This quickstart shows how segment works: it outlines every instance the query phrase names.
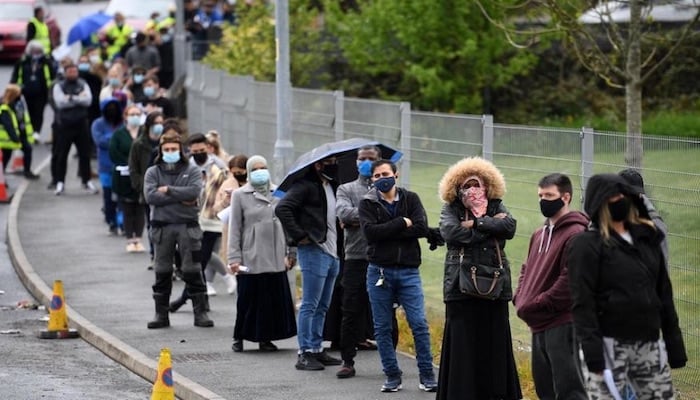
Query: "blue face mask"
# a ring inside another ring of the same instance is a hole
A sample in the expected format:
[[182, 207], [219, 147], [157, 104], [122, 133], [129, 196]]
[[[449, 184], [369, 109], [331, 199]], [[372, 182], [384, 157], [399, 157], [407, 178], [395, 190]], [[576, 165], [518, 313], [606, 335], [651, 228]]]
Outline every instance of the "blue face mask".
[[260, 169], [251, 172], [249, 178], [251, 185], [256, 186], [261, 186], [265, 185], [269, 183], [270, 177], [269, 171], [266, 169]]
[[109, 82], [110, 86], [115, 87], [119, 87], [121, 84], [121, 80], [117, 78], [109, 78]]
[[133, 79], [136, 84], [140, 84], [142, 83], [144, 79], [144, 75], [140, 74], [137, 74], [133, 76]]
[[162, 124], [154, 124], [151, 128], [151, 133], [155, 136], [159, 136], [163, 133], [163, 129], [164, 129]]
[[145, 96], [147, 97], [151, 97], [155, 95], [155, 89], [156, 88], [148, 86], [150, 87], [145, 87], [143, 90]]
[[371, 176], [372, 172], [371, 167], [372, 167], [373, 161], [369, 160], [364, 160], [362, 161], [357, 161], [357, 166], [359, 175], [366, 178]]
[[395, 185], [396, 182], [395, 177], [391, 176], [393, 177], [385, 177], [378, 179], [373, 183], [374, 185], [380, 192], [385, 193], [389, 192]]
[[176, 152], [163, 152], [162, 157], [163, 161], [169, 164], [173, 164], [179, 162], [180, 160], [180, 152], [178, 151]]
[[90, 64], [88, 63], [81, 63], [77, 65], [79, 66], [78, 67], [79, 71], [84, 72], [86, 72], [90, 70]]
[[141, 116], [132, 115], [127, 117], [127, 123], [128, 125], [133, 127], [137, 127], [141, 125]]

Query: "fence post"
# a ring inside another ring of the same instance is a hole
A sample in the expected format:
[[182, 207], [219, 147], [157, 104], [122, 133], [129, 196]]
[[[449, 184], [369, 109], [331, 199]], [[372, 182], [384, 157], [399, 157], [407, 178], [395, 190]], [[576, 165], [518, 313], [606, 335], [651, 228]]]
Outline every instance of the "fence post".
[[401, 102], [399, 107], [400, 113], [400, 142], [403, 155], [400, 167], [400, 174], [402, 186], [410, 188], [410, 175], [411, 153], [411, 104], [408, 102]]
[[580, 132], [581, 142], [581, 191], [580, 189], [581, 197], [580, 201], [582, 210], [584, 206], [585, 190], [588, 180], [593, 174], [594, 150], [594, 138], [595, 134], [593, 128], [583, 127]]
[[482, 115], [482, 157], [487, 160], [493, 161], [494, 134], [493, 121], [493, 115]]
[[334, 126], [335, 140], [338, 141], [343, 140], [345, 136], [344, 131], [344, 91], [333, 91], [335, 105], [334, 112]]

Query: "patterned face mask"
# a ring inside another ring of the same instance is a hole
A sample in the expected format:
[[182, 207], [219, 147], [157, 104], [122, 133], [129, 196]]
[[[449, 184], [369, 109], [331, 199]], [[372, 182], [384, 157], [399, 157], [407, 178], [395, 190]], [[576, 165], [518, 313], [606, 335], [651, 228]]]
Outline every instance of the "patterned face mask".
[[488, 201], [484, 188], [476, 186], [460, 189], [460, 197], [462, 204], [474, 214], [477, 218], [485, 215]]

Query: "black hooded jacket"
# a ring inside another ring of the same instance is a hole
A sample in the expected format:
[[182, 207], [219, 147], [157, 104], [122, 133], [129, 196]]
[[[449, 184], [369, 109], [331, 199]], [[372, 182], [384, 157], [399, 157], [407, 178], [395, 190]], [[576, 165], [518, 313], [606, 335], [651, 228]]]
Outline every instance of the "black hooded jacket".
[[674, 304], [671, 284], [666, 268], [660, 245], [663, 235], [651, 225], [625, 223], [632, 238], [632, 245], [612, 230], [609, 240], [602, 237], [597, 225], [599, 212], [610, 197], [620, 193], [625, 194], [646, 218], [645, 208], [639, 206], [641, 200], [636, 192], [617, 175], [604, 174], [591, 177], [587, 186], [585, 200], [585, 210], [591, 217], [592, 223], [590, 228], [573, 239], [568, 257], [574, 319], [577, 335], [581, 343], [588, 369], [596, 373], [605, 368], [603, 337], [611, 337], [619, 340], [656, 341], [661, 330], [667, 347], [669, 363], [672, 368], [682, 367], [688, 361]]

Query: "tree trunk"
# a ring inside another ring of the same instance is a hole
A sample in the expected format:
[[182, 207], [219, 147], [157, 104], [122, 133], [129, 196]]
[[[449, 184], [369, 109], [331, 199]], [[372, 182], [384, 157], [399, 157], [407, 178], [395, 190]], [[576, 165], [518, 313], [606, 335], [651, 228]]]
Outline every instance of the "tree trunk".
[[628, 167], [634, 168], [640, 170], [642, 166], [643, 147], [642, 140], [642, 95], [641, 72], [641, 13], [642, 7], [641, 0], [630, 0], [630, 16], [626, 70], [627, 75], [626, 80], [626, 127], [627, 135], [625, 161]]

